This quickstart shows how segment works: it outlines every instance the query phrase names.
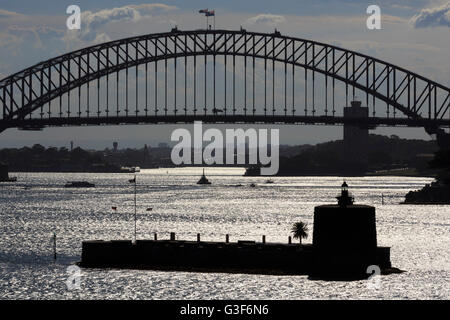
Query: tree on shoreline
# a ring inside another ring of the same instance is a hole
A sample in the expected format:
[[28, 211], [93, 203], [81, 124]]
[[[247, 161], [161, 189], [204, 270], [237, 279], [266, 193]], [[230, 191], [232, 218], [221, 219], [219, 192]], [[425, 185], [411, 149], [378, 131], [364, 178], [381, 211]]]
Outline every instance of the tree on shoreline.
[[308, 227], [306, 223], [299, 221], [301, 222], [296, 222], [292, 227], [291, 231], [293, 234], [294, 239], [299, 239], [300, 243], [301, 246], [302, 242], [303, 237], [305, 240], [308, 236]]

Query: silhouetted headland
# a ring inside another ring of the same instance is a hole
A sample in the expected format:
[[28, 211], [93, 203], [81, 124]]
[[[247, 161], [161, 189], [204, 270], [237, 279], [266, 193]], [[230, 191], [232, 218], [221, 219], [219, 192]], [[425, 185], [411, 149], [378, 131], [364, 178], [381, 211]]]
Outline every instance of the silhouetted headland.
[[422, 189], [415, 191], [410, 191], [405, 197], [405, 204], [450, 204], [450, 149], [444, 149], [446, 150], [441, 150], [436, 153], [434, 159], [430, 163], [430, 167], [439, 170], [436, 180], [430, 184], [425, 185]]
[[[428, 141], [413, 139], [403, 139], [393, 135], [389, 137], [380, 135], [369, 134], [366, 143], [369, 148], [365, 153], [363, 160], [353, 161], [347, 154], [353, 155], [361, 153], [360, 141], [351, 149], [352, 139], [332, 141], [318, 144], [313, 146], [309, 145], [292, 147], [288, 149], [280, 148], [280, 162], [278, 176], [382, 176], [390, 175], [401, 176], [435, 176], [437, 171], [427, 165], [432, 158], [434, 153], [439, 149], [435, 141]], [[261, 176], [260, 165], [248, 165], [245, 176]]]
[[158, 240], [156, 234], [154, 240], [124, 240], [108, 241], [96, 240], [83, 242], [80, 266], [86, 268], [117, 268], [209, 272], [307, 275], [316, 279], [343, 280], [363, 279], [369, 276], [366, 272], [368, 266], [375, 265], [379, 267], [382, 274], [400, 272], [400, 270], [391, 267], [389, 247], [377, 247], [374, 206], [354, 205], [346, 185], [343, 185], [338, 204], [315, 207], [314, 218], [313, 243], [304, 245], [292, 243], [290, 236], [288, 243], [266, 243], [264, 235], [261, 242], [245, 241], [230, 242], [228, 234], [225, 242], [213, 242], [201, 241], [200, 234], [197, 235], [197, 241], [176, 240], [175, 233], [171, 233], [170, 240]]

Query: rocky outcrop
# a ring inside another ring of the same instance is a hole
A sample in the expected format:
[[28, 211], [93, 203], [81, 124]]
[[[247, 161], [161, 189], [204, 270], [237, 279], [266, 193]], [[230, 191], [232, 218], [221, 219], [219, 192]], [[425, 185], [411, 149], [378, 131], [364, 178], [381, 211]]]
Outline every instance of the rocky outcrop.
[[435, 183], [428, 184], [420, 190], [416, 191], [410, 191], [405, 197], [405, 203], [408, 204], [450, 204], [450, 185], [442, 184], [438, 182], [433, 182]]

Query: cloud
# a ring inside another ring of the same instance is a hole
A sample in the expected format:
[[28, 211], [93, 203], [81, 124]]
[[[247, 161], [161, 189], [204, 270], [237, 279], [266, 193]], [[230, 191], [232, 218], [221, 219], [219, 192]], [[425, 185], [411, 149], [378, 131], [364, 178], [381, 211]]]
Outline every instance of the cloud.
[[64, 31], [60, 30], [50, 27], [46, 26], [28, 27], [21, 27], [14, 25], [7, 28], [7, 34], [18, 43], [31, 40], [30, 42], [37, 48], [46, 48], [43, 44], [41, 39], [42, 37], [49, 38], [57, 38], [61, 37], [64, 33]]
[[22, 16], [24, 15], [14, 12], [0, 9], [0, 19], [20, 18], [25, 16]]
[[266, 14], [261, 14], [254, 17], [250, 18], [245, 22], [248, 24], [265, 24], [271, 26], [275, 26], [286, 21], [285, 17], [280, 15]]
[[158, 3], [151, 4], [131, 5], [109, 9], [106, 9], [95, 12], [88, 11], [82, 12], [81, 21], [82, 21], [81, 30], [79, 33], [80, 39], [86, 41], [92, 41], [98, 38], [97, 31], [107, 24], [120, 21], [131, 21], [135, 23], [148, 18], [169, 12], [170, 11], [177, 9], [177, 7]]
[[441, 27], [450, 27], [450, 0], [448, 2], [440, 6], [424, 9], [417, 14], [411, 18], [410, 22], [412, 23], [415, 28]]

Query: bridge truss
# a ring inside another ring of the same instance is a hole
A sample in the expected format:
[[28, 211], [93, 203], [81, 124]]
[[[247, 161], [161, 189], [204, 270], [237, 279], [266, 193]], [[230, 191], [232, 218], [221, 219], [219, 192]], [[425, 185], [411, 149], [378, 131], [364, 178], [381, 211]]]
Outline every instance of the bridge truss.
[[[65, 54], [27, 68], [0, 81], [0, 132], [8, 128], [37, 129], [49, 126], [160, 123], [187, 123], [197, 120], [213, 123], [274, 123], [287, 124], [310, 123], [334, 124], [351, 123], [363, 125], [398, 125], [424, 127], [431, 132], [440, 127], [450, 127], [450, 88], [397, 66], [363, 54], [314, 41], [284, 36], [277, 32], [269, 34], [245, 31], [211, 30], [181, 31], [174, 28], [171, 32], [145, 35], [100, 44]], [[358, 96], [369, 109], [369, 118], [351, 119], [343, 117], [342, 109]]]

